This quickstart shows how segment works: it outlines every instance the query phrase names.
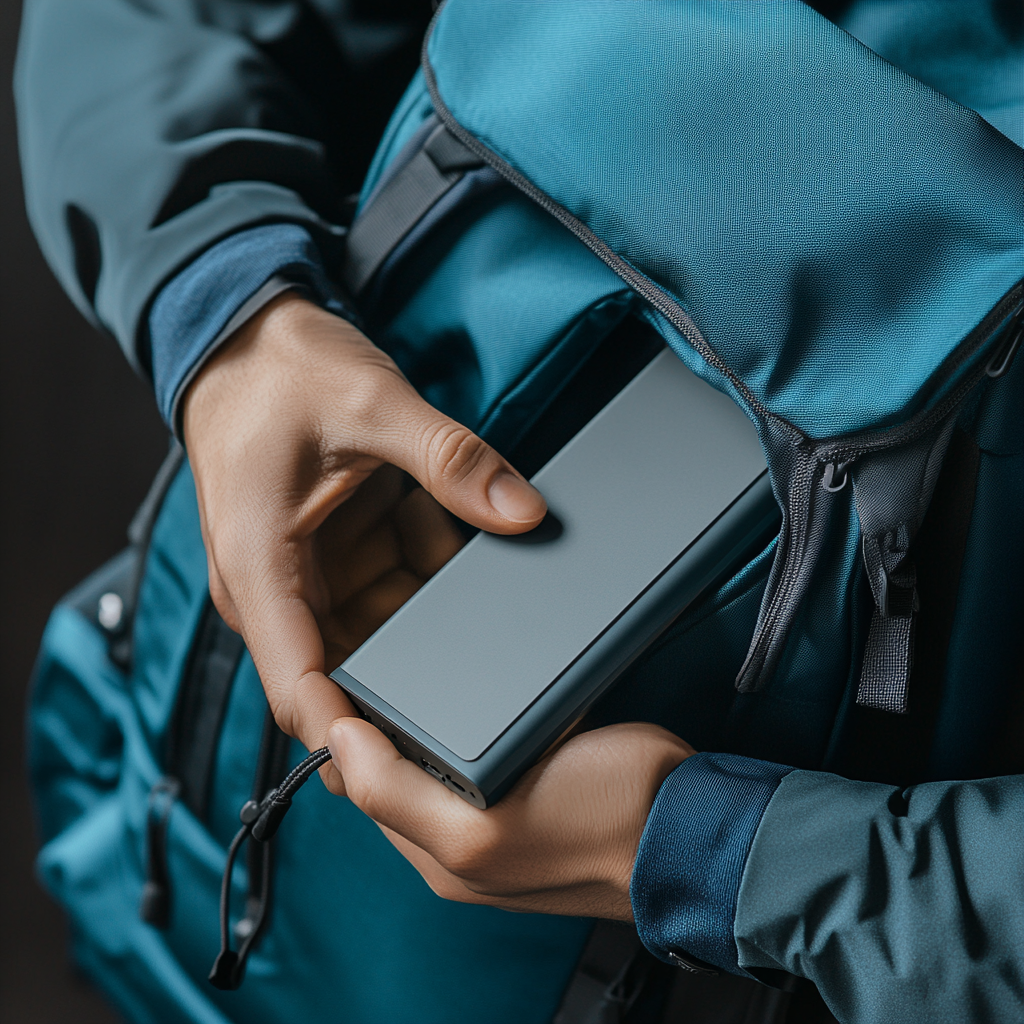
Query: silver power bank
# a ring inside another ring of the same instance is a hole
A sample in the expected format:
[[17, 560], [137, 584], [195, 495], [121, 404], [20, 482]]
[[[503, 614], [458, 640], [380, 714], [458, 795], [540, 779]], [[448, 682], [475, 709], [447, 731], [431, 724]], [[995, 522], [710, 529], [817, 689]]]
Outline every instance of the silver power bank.
[[694, 375], [666, 348], [531, 479], [548, 501], [550, 516], [536, 531], [513, 538], [480, 533], [332, 674], [364, 716], [392, 739], [400, 751], [478, 808], [491, 805], [580, 718], [617, 677], [714, 579], [748, 553], [779, 516], [767, 477], [764, 458], [754, 426], [732, 400]]

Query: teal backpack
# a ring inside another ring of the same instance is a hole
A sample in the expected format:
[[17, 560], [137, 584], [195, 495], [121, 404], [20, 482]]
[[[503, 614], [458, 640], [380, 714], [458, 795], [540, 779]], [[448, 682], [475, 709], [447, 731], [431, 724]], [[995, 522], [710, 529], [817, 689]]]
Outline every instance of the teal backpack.
[[[660, 3], [636, 4], [448, 1], [433, 23], [418, 74], [395, 112], [370, 170], [340, 275], [355, 297], [366, 333], [391, 354], [427, 400], [474, 429], [528, 473], [662, 344], [747, 411], [760, 432], [782, 516], [777, 538], [683, 614], [591, 713], [592, 725], [640, 719], [660, 723], [700, 748], [903, 784], [1021, 770], [1001, 731], [1019, 664], [1024, 538], [1015, 523], [1024, 504], [1024, 362], [1014, 358], [1024, 330], [1024, 150], [976, 114], [879, 56], [802, 4]], [[58, 605], [43, 637], [30, 718], [32, 768], [42, 837], [40, 877], [72, 916], [76, 957], [132, 1022], [546, 1022], [556, 1013], [591, 931], [591, 922], [442, 902], [358, 810], [314, 784], [302, 790], [273, 844], [251, 844], [229, 879], [234, 942], [252, 941], [245, 985], [219, 992], [205, 980], [218, 949], [219, 884], [242, 804], [267, 793], [305, 754], [272, 724], [251, 659], [211, 606], [192, 475], [176, 447], [131, 528], [131, 546]], [[1003, 63], [977, 67], [991, 99], [1016, 90]], [[931, 83], [954, 96], [958, 85], [939, 70]]]

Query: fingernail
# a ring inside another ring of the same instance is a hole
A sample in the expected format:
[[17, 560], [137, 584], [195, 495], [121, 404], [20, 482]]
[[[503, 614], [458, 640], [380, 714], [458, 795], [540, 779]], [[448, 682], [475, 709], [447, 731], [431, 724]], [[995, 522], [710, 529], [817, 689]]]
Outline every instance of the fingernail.
[[544, 514], [545, 506], [544, 501], [538, 491], [525, 481], [506, 471], [501, 471], [492, 479], [488, 488], [488, 498], [493, 508], [507, 519], [517, 522], [528, 522], [538, 519]]

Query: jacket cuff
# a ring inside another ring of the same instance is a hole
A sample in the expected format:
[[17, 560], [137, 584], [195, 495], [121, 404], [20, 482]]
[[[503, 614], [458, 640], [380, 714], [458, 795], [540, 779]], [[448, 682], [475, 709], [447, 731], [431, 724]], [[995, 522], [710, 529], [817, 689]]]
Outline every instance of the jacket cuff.
[[638, 932], [646, 947], [662, 960], [695, 972], [722, 970], [736, 974], [746, 974], [739, 965], [734, 926], [739, 889], [750, 848], [763, 815], [780, 782], [793, 768], [730, 754], [699, 753], [688, 758], [665, 781], [657, 795], [640, 842], [631, 883], [631, 899]]
[[179, 402], [187, 386], [219, 345], [278, 294], [297, 287], [312, 300], [350, 321], [357, 317], [337, 286], [328, 277], [319, 251], [307, 229], [296, 224], [273, 224], [245, 230], [229, 236], [203, 253], [165, 286], [154, 301], [149, 318], [150, 354], [158, 408], [165, 421], [179, 437]]

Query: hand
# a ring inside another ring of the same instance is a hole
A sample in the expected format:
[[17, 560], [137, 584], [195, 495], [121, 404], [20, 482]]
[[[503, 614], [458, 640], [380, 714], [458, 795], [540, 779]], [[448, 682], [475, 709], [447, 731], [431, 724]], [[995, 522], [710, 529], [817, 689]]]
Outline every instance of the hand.
[[[205, 366], [184, 396], [184, 434], [195, 480], [212, 597], [225, 622], [242, 634], [258, 670], [278, 725], [312, 749], [323, 745], [330, 722], [355, 710], [327, 675], [460, 546], [459, 536], [438, 506], [423, 491], [405, 497], [398, 467], [412, 475], [446, 508], [473, 525], [496, 533], [513, 534], [535, 527], [547, 511], [542, 497], [482, 440], [420, 399], [390, 358], [346, 322], [292, 293], [285, 293], [244, 326]], [[325, 782], [339, 792], [341, 779], [331, 769]]]
[[610, 726], [575, 736], [533, 768], [496, 806], [482, 811], [470, 805], [404, 758], [378, 730], [361, 719], [349, 718], [333, 723], [327, 740], [350, 799], [379, 824], [383, 832], [440, 896], [462, 902], [483, 903], [510, 910], [632, 920], [629, 886], [637, 849], [653, 800], [664, 779], [695, 750], [659, 726], [637, 723]]

